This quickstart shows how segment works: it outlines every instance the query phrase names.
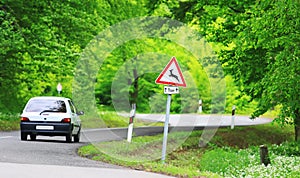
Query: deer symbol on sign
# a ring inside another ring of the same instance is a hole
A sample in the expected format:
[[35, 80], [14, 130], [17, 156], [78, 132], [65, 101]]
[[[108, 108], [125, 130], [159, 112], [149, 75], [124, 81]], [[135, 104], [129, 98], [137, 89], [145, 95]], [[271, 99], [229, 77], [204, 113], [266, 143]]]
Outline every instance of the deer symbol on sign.
[[169, 77], [173, 77], [174, 78], [179, 82], [180, 82], [178, 76], [174, 74], [173, 73], [173, 69], [169, 70], [170, 72], [170, 73]]

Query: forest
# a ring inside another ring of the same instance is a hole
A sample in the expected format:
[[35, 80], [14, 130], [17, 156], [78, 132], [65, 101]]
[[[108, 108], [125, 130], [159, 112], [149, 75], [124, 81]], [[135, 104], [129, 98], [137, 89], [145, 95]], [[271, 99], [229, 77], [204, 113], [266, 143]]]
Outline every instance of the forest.
[[[172, 113], [196, 113], [201, 99], [204, 113], [230, 113], [234, 104], [239, 114], [247, 114], [254, 118], [263, 114], [270, 110], [277, 110], [278, 114], [275, 120], [282, 124], [293, 124], [295, 128], [295, 140], [300, 139], [300, 58], [300, 0], [294, 0], [200, 0], [84, 0], [48, 1], [0, 0], [0, 58], [0, 109], [1, 113], [20, 113], [28, 99], [34, 96], [61, 96], [73, 98], [76, 104], [91, 117], [97, 112], [103, 110], [129, 111], [132, 103], [136, 103], [138, 112], [164, 112], [166, 97], [163, 93], [163, 86], [155, 84], [155, 80], [164, 67], [173, 56], [178, 60], [187, 84], [187, 88], [180, 88], [180, 95], [172, 95]], [[62, 93], [58, 93], [56, 88], [59, 82], [62, 86]]]

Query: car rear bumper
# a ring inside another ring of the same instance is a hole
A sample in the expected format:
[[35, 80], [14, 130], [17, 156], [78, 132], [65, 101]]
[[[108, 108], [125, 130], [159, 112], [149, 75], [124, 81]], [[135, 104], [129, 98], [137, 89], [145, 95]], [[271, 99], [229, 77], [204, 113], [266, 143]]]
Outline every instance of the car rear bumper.
[[20, 129], [22, 133], [33, 134], [37, 135], [54, 136], [63, 136], [72, 133], [73, 127], [73, 125], [69, 123], [62, 123], [44, 122], [21, 122], [20, 125]]

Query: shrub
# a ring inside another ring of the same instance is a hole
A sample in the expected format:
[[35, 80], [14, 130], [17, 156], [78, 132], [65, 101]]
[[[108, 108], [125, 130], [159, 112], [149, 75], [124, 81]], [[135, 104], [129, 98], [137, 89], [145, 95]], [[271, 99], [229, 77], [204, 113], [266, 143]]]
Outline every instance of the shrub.
[[18, 130], [19, 128], [19, 114], [8, 114], [0, 113], [0, 131], [5, 131]]
[[272, 147], [270, 147], [270, 152], [272, 152], [277, 155], [290, 156], [300, 156], [300, 141], [296, 142], [296, 141], [292, 142], [285, 142], [279, 145], [272, 145]]

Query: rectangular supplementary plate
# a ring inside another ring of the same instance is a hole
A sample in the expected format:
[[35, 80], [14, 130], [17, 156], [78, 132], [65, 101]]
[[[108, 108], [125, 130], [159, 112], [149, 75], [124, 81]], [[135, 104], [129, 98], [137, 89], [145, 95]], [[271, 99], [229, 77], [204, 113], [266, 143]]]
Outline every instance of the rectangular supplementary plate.
[[179, 94], [179, 87], [173, 86], [164, 86], [164, 94]]

